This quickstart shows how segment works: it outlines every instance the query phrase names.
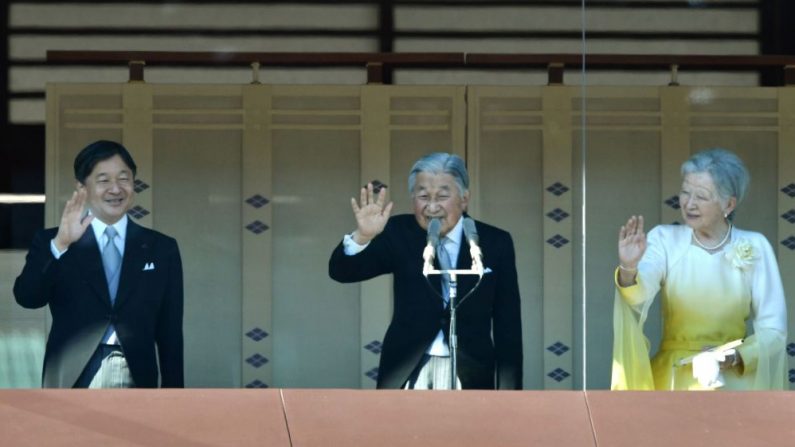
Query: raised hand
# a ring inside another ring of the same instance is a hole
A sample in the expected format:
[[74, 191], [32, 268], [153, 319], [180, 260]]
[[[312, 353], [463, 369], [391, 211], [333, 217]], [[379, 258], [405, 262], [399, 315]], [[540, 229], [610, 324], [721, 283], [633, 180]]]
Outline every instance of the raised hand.
[[351, 198], [351, 204], [357, 223], [357, 229], [354, 233], [353, 237], [356, 242], [360, 244], [366, 244], [376, 236], [382, 232], [390, 215], [394, 203], [390, 202], [385, 205], [386, 199], [386, 187], [382, 188], [376, 196], [374, 193], [372, 183], [368, 183], [367, 186], [362, 188], [360, 192], [360, 200], [358, 204], [355, 198]]
[[93, 215], [83, 216], [87, 194], [85, 187], [79, 187], [67, 202], [64, 209], [60, 223], [58, 232], [55, 239], [55, 244], [59, 251], [63, 252], [73, 243], [81, 238], [90, 224], [94, 217]]
[[618, 242], [618, 251], [620, 263], [626, 270], [635, 270], [647, 247], [646, 239], [646, 235], [643, 228], [644, 224], [643, 216], [631, 216], [625, 225], [620, 228]]

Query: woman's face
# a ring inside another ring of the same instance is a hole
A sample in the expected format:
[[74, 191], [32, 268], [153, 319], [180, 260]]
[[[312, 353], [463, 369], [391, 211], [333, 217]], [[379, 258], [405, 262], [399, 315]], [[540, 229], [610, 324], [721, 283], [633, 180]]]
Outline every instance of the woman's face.
[[728, 200], [722, 200], [719, 195], [715, 184], [710, 174], [706, 172], [685, 174], [679, 198], [679, 203], [685, 224], [693, 229], [710, 235], [722, 226], [727, 215], [732, 212], [737, 201], [733, 197]]

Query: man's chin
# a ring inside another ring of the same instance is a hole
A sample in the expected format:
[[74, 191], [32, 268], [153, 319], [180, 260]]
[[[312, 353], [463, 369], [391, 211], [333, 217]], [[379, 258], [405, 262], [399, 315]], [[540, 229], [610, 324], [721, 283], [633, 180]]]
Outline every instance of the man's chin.
[[417, 218], [415, 220], [422, 229], [427, 231], [428, 226], [428, 222], [423, 219]]
[[443, 227], [445, 223], [444, 218], [441, 217], [431, 218], [423, 216], [424, 217], [421, 217], [416, 219], [419, 225], [423, 230], [427, 230], [429, 226], [432, 219], [439, 219]]
[[106, 210], [100, 218], [100, 220], [107, 220], [111, 222], [109, 223], [114, 223], [118, 221], [126, 214], [128, 210], [126, 207], [122, 209], [116, 209]]

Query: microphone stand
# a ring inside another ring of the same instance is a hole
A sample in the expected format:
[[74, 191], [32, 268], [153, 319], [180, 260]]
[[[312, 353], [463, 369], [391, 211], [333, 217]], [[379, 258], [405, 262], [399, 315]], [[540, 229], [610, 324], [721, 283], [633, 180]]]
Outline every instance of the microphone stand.
[[457, 306], [455, 299], [457, 296], [457, 275], [474, 275], [483, 276], [483, 267], [481, 262], [473, 263], [473, 268], [465, 270], [457, 269], [446, 269], [438, 270], [433, 268], [427, 261], [423, 268], [423, 273], [427, 278], [427, 274], [438, 275], [448, 274], [449, 278], [449, 299], [450, 315], [449, 344], [451, 359], [451, 389], [457, 389], [457, 323], [456, 314]]

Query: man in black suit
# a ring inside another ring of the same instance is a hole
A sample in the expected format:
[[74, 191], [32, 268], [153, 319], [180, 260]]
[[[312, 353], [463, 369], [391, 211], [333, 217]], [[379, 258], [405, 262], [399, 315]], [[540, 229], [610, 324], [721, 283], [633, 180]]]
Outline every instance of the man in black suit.
[[183, 387], [183, 288], [181, 260], [176, 240], [136, 224], [126, 215], [133, 202], [136, 166], [129, 152], [120, 144], [109, 141], [97, 141], [84, 148], [74, 160], [74, 171], [77, 182], [76, 190], [66, 205], [58, 228], [45, 229], [35, 235], [22, 272], [15, 282], [14, 293], [18, 303], [27, 308], [39, 308], [49, 304], [52, 320], [43, 366], [43, 387], [67, 388]]
[[341, 282], [357, 282], [388, 273], [394, 274], [392, 320], [384, 338], [377, 383], [378, 388], [435, 389], [522, 389], [522, 351], [520, 305], [513, 243], [509, 233], [481, 222], [476, 222], [485, 272], [480, 286], [466, 298], [477, 282], [476, 276], [458, 276], [458, 299], [463, 300], [457, 308], [458, 346], [457, 384], [452, 384], [448, 336], [450, 316], [446, 294], [449, 286], [438, 276], [430, 276], [431, 288], [423, 275], [423, 254], [429, 222], [435, 218], [441, 221], [441, 243], [435, 260], [448, 255], [451, 268], [468, 269], [473, 265], [462, 229], [469, 199], [468, 174], [462, 158], [446, 153], [433, 153], [418, 160], [409, 174], [409, 190], [413, 199], [414, 215], [398, 215], [390, 218], [392, 203], [385, 203], [385, 189], [375, 192], [371, 183], [361, 190], [359, 203], [351, 198], [358, 229], [346, 236], [333, 252], [329, 262], [330, 277]]

